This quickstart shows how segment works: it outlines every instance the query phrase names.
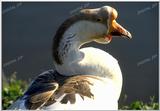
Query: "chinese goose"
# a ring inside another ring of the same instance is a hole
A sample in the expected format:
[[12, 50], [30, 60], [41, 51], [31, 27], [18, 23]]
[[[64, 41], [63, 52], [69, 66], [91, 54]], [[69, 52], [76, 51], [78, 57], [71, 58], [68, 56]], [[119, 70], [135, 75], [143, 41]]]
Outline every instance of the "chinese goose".
[[41, 74], [33, 81], [28, 89], [21, 98], [20, 98], [12, 105], [11, 105], [10, 109], [39, 109], [52, 110], [56, 109], [67, 110], [85, 110], [89, 109], [95, 110], [101, 109], [114, 110], [118, 109], [118, 100], [121, 92], [122, 84], [122, 76], [121, 72], [120, 67], [117, 60], [113, 56], [102, 50], [97, 48], [89, 47], [81, 48], [82, 44], [88, 43], [92, 41], [103, 44], [107, 44], [111, 42], [113, 36], [118, 36], [126, 38], [131, 38], [131, 34], [124, 28], [116, 22], [117, 15], [118, 15], [117, 11], [113, 8], [109, 6], [104, 6], [100, 8], [90, 9], [82, 9], [80, 12], [66, 20], [58, 29], [53, 40], [53, 61], [55, 66], [55, 70], [50, 70], [45, 72]]

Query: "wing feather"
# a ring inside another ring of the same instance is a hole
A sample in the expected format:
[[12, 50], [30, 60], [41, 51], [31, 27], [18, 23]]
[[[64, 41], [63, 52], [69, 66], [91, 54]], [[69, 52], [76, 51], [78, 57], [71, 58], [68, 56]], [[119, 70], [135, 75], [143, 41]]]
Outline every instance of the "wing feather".
[[[52, 105], [56, 102], [58, 102], [61, 104], [67, 104], [69, 101], [71, 105], [76, 103], [76, 94], [79, 94], [83, 101], [85, 96], [91, 99], [94, 99], [94, 95], [92, 91], [91, 93], [90, 85], [91, 86], [95, 85], [89, 80], [89, 78], [98, 80], [102, 80], [99, 77], [95, 76], [85, 75], [69, 76], [65, 76], [61, 75], [57, 72], [52, 70], [50, 70], [41, 74], [33, 81], [28, 89], [24, 94], [24, 96], [19, 100], [23, 100], [25, 108], [30, 110], [43, 109], [43, 107], [48, 107], [46, 106]], [[16, 101], [16, 105], [13, 104], [14, 108], [13, 107], [10, 109], [19, 109], [19, 104], [18, 106]], [[61, 97], [63, 97], [60, 101], [56, 101]], [[18, 104], [20, 103], [19, 101]]]
[[[57, 81], [56, 83], [55, 77], [57, 72], [49, 71], [47, 72], [46, 72], [38, 76], [32, 83], [28, 89], [25, 93], [26, 97], [25, 106], [27, 109], [31, 109], [33, 110], [38, 109], [46, 104], [54, 94], [55, 92], [59, 87], [59, 85]], [[52, 100], [54, 101], [53, 98]]]

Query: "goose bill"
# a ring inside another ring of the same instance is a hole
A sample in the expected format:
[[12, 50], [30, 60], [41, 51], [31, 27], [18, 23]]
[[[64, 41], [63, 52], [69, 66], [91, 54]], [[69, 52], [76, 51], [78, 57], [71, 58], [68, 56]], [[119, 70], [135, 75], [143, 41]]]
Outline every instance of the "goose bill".
[[129, 31], [128, 31], [119, 24], [114, 20], [112, 23], [111, 27], [110, 28], [109, 35], [114, 36], [121, 36], [122, 37], [131, 39], [132, 37], [132, 36]]

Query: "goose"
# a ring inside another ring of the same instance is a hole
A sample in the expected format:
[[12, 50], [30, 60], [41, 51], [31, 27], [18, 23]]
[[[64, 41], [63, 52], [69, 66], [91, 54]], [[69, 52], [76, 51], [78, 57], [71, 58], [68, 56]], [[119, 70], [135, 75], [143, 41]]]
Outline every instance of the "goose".
[[132, 37], [129, 31], [128, 31], [115, 21], [119, 13], [115, 9], [109, 6], [102, 6], [104, 7], [89, 9], [81, 9], [77, 14], [70, 17], [61, 24], [56, 33], [53, 39], [52, 53], [55, 70], [51, 69], [42, 73], [37, 77], [33, 81], [25, 92], [23, 96], [18, 99], [15, 103], [11, 105], [9, 109], [36, 110], [93, 110], [118, 110], [118, 101], [120, 96], [122, 85], [122, 73], [119, 65], [117, 60], [113, 56], [106, 52], [100, 49], [92, 47], [87, 47], [81, 48], [85, 44], [94, 41], [101, 44], [107, 44], [111, 42], [113, 36], [118, 36], [131, 39]]

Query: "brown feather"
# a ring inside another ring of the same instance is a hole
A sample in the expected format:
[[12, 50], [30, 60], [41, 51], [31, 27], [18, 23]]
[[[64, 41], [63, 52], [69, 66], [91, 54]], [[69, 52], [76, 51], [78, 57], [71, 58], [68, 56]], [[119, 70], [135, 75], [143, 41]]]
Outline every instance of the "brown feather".
[[[71, 104], [75, 104], [76, 100], [76, 94], [79, 94], [83, 101], [85, 96], [86, 97], [93, 99], [94, 99], [94, 95], [91, 91], [90, 86], [91, 86], [95, 85], [89, 80], [90, 78], [102, 81], [102, 79], [101, 78], [97, 76], [83, 75], [69, 77], [63, 76], [61, 75], [56, 72], [54, 72], [54, 75], [51, 73], [44, 74], [39, 76], [32, 84], [26, 93], [28, 96], [27, 101], [26, 99], [25, 105], [27, 109], [33, 109], [31, 110], [37, 109], [43, 106], [48, 106], [58, 101], [55, 100], [64, 95], [65, 95], [60, 102], [62, 104], [67, 104], [69, 101]], [[39, 90], [34, 90], [34, 87], [35, 88], [39, 88]], [[34, 94], [33, 92], [34, 91]]]

